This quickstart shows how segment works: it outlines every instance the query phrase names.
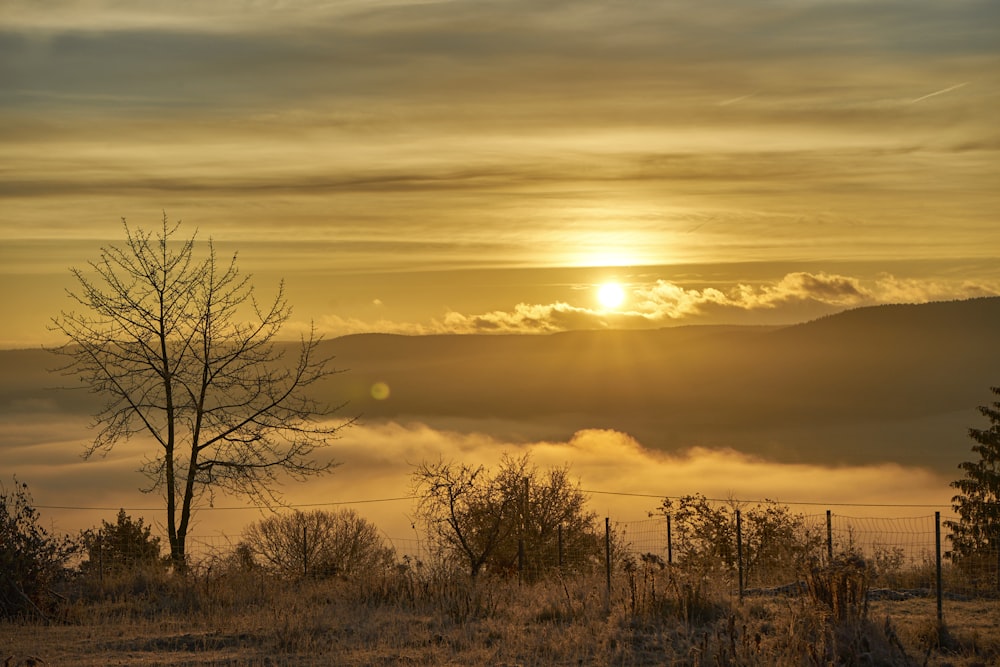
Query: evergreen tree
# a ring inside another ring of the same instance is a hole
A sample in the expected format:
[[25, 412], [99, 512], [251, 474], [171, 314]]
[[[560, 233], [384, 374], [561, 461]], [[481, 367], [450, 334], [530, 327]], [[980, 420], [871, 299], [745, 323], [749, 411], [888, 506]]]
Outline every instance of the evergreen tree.
[[89, 529], [82, 532], [81, 541], [88, 558], [81, 566], [81, 571], [94, 571], [101, 569], [106, 572], [132, 570], [140, 566], [163, 566], [160, 556], [160, 538], [151, 534], [151, 527], [144, 524], [143, 519], [134, 520], [121, 508], [114, 524], [103, 520], [100, 530]]
[[[965, 472], [965, 477], [950, 483], [959, 493], [952, 498], [953, 508], [959, 516], [958, 521], [946, 521], [945, 525], [951, 530], [952, 558], [959, 564], [971, 565], [995, 554], [1000, 544], [1000, 401], [994, 401], [991, 406], [980, 406], [979, 411], [991, 422], [988, 429], [969, 428], [969, 436], [977, 442], [971, 449], [979, 456], [979, 460], [962, 462], [958, 467]], [[991, 392], [1000, 397], [1000, 387], [992, 387]]]

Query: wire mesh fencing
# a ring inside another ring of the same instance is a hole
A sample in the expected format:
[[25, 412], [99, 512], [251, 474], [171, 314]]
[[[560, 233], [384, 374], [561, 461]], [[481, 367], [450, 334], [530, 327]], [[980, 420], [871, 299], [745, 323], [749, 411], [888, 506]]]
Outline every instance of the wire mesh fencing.
[[1000, 556], [995, 543], [963, 558], [949, 551], [948, 536], [940, 513], [903, 517], [849, 516], [828, 511], [822, 514], [754, 513], [745, 509], [719, 510], [712, 518], [724, 517], [720, 523], [674, 514], [634, 521], [615, 522], [613, 530], [625, 558], [654, 559], [672, 567], [697, 570], [744, 594], [800, 587], [808, 572], [851, 558], [863, 563], [868, 585], [878, 595], [937, 595], [945, 597], [1000, 596]]
[[[664, 513], [635, 520], [601, 520], [590, 526], [540, 531], [526, 524], [491, 551], [478, 572], [528, 583], [554, 576], [562, 578], [584, 575], [595, 593], [607, 600], [628, 598], [641, 605], [644, 577], [658, 571], [670, 579], [709, 582], [732, 597], [810, 594], [807, 585], [814, 573], [846, 561], [862, 569], [866, 598], [893, 601], [920, 596], [937, 600], [938, 618], [942, 619], [942, 601], [979, 597], [1000, 598], [1000, 559], [995, 540], [973, 553], [951, 554], [948, 524], [958, 518], [931, 511], [911, 516], [870, 516], [880, 508], [857, 506], [852, 514], [830, 510], [797, 514], [789, 506], [765, 501], [757, 504], [689, 497], [664, 506]], [[318, 536], [303, 529], [290, 544], [289, 558], [302, 558], [294, 567], [271, 571], [248, 544], [247, 533], [186, 536], [186, 558], [189, 570], [205, 580], [236, 571], [253, 574], [256, 587], [264, 589], [275, 576], [318, 577], [345, 573], [337, 568], [323, 568], [314, 553]], [[387, 559], [379, 561], [391, 573], [470, 572], [468, 557], [437, 537], [416, 530], [403, 538], [377, 535]], [[131, 567], [149, 560], [147, 540], [112, 540], [99, 530], [79, 569], [103, 585]], [[150, 537], [160, 545], [161, 567], [167, 568], [165, 538]], [[119, 537], [132, 535], [118, 527]]]

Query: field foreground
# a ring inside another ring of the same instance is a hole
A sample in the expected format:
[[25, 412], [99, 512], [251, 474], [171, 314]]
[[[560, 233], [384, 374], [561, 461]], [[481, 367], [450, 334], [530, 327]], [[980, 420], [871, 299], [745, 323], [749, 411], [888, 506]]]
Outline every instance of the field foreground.
[[459, 578], [401, 579], [379, 585], [339, 580], [280, 582], [249, 576], [240, 580], [131, 580], [107, 583], [88, 599], [67, 600], [55, 618], [0, 624], [0, 658], [8, 667], [33, 664], [56, 665], [520, 665], [948, 665], [956, 667], [1000, 664], [1000, 600], [945, 601], [945, 627], [938, 628], [934, 598], [874, 602], [852, 614], [827, 607], [808, 597], [748, 597], [743, 600], [685, 582], [648, 579], [615, 581], [609, 606], [601, 576], [557, 577], [529, 585], [513, 579], [485, 578], [474, 585]]

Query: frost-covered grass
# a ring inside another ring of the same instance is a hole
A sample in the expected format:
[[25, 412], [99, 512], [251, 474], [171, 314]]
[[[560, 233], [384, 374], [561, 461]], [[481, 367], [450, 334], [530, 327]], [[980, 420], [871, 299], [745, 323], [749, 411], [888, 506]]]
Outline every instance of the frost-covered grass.
[[59, 592], [65, 599], [47, 622], [38, 618], [0, 625], [0, 660], [14, 656], [9, 665], [26, 664], [30, 655], [48, 664], [233, 665], [634, 665], [915, 664], [967, 666], [1000, 662], [1000, 601], [945, 601], [945, 627], [938, 627], [933, 597], [855, 605], [831, 604], [842, 579], [832, 578], [809, 595], [747, 597], [741, 602], [728, 585], [668, 567], [636, 573], [616, 573], [608, 600], [603, 572], [551, 575], [530, 583], [488, 575], [471, 582], [463, 572], [442, 567], [402, 566], [394, 570], [360, 579], [281, 580], [258, 570], [205, 570], [183, 577], [161, 572], [136, 573], [76, 583]]

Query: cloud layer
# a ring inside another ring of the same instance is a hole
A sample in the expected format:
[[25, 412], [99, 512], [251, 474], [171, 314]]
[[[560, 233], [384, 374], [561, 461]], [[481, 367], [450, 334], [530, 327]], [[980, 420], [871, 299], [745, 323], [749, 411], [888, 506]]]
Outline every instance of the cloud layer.
[[[332, 476], [284, 487], [286, 501], [292, 504], [337, 506], [344, 502], [377, 523], [385, 535], [406, 546], [418, 537], [411, 526], [413, 509], [410, 475], [415, 464], [438, 459], [495, 467], [502, 454], [529, 454], [540, 467], [570, 465], [572, 475], [589, 494], [591, 509], [616, 521], [639, 521], [658, 507], [663, 497], [701, 493], [711, 498], [757, 500], [768, 498], [788, 503], [817, 503], [792, 506], [794, 510], [813, 515], [838, 504], [936, 505], [946, 510], [950, 495], [947, 480], [924, 469], [893, 464], [828, 468], [818, 465], [774, 463], [726, 449], [691, 448], [673, 456], [651, 451], [626, 433], [607, 430], [581, 430], [566, 441], [542, 440], [516, 444], [484, 434], [436, 430], [417, 422], [392, 422], [351, 428], [333, 447], [333, 456], [343, 463]], [[141, 458], [141, 446], [116, 452], [109, 460], [80, 461], [80, 444], [71, 440], [51, 441], [52, 435], [39, 432], [39, 441], [14, 453], [5, 452], [2, 466], [30, 485], [45, 521], [62, 530], [78, 530], [109, 518], [120, 505], [154, 523], [163, 523], [158, 497], [139, 494], [135, 489], [146, 481], [135, 471]], [[245, 524], [260, 517], [261, 511], [241, 508], [241, 499], [220, 497], [198, 514], [196, 533], [202, 536], [220, 535], [237, 536]], [[838, 507], [837, 514], [878, 516], [925, 515], [933, 508]], [[72, 509], [83, 507], [105, 507], [97, 510]]]
[[776, 281], [755, 284], [739, 283], [725, 287], [692, 288], [662, 278], [649, 283], [625, 283], [626, 300], [619, 309], [601, 308], [595, 297], [599, 285], [579, 286], [576, 291], [582, 295], [575, 306], [563, 301], [550, 303], [518, 303], [511, 309], [469, 314], [453, 311], [424, 323], [406, 323], [383, 319], [371, 321], [328, 316], [318, 320], [319, 327], [332, 336], [373, 331], [408, 334], [453, 333], [499, 333], [536, 334], [585, 329], [607, 329], [655, 328], [683, 324], [733, 324], [758, 323], [791, 324], [849, 308], [888, 303], [920, 303], [1000, 294], [1000, 284], [987, 281], [937, 281], [899, 278], [885, 273], [869, 281], [843, 275], [800, 271], [787, 274]]

